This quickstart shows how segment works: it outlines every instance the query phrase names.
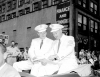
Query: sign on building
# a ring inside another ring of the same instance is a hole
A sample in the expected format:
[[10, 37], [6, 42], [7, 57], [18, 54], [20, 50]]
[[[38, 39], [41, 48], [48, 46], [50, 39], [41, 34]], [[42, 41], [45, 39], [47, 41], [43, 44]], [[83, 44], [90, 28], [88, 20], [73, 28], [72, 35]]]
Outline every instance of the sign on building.
[[56, 14], [56, 21], [59, 25], [60, 24], [64, 25], [63, 32], [64, 34], [69, 35], [69, 16], [70, 6], [70, 2], [65, 2], [67, 3], [64, 3], [57, 5]]

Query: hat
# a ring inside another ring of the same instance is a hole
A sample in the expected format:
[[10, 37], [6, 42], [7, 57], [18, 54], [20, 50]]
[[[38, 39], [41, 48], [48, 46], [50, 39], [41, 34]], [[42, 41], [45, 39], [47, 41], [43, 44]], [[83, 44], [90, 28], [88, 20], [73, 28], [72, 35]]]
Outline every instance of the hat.
[[51, 31], [52, 32], [53, 32], [61, 29], [65, 27], [64, 26], [59, 24], [52, 24], [50, 25]]
[[35, 31], [41, 32], [46, 31], [46, 30], [48, 26], [49, 25], [44, 24], [40, 24], [42, 25], [39, 25], [35, 27]]

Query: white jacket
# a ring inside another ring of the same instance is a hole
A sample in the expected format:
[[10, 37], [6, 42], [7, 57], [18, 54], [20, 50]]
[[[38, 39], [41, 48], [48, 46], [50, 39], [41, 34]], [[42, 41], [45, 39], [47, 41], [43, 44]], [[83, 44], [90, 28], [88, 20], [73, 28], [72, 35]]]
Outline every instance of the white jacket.
[[57, 53], [58, 45], [58, 41], [57, 39], [54, 43], [53, 51], [54, 49], [55, 54], [57, 54], [58, 55], [59, 59], [58, 63], [60, 66], [59, 65], [59, 70], [58, 74], [62, 73], [66, 73], [76, 68], [77, 68], [78, 64], [77, 65], [77, 60], [75, 54], [75, 49], [74, 51], [75, 44], [74, 37], [70, 36], [67, 36], [63, 34], [61, 38], [60, 39], [61, 42], [58, 53]]
[[[44, 55], [49, 54], [48, 53], [50, 50], [53, 42], [54, 41], [48, 38], [46, 38], [43, 40], [43, 44], [40, 50], [40, 45], [42, 40], [39, 38], [35, 38], [37, 39], [33, 39], [31, 45], [29, 49], [28, 54], [31, 60], [35, 57], [42, 59], [42, 58], [46, 58], [47, 56]], [[48, 55], [48, 56], [49, 56], [50, 55]]]

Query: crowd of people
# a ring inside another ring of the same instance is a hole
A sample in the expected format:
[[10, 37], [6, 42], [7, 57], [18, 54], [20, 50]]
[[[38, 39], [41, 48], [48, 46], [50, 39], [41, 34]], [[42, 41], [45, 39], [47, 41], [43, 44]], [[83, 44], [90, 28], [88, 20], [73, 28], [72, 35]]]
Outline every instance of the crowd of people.
[[[91, 67], [91, 75], [99, 75], [100, 77], [100, 71], [99, 73], [100, 67], [100, 53], [97, 52], [99, 51], [93, 51], [82, 49], [81, 49], [79, 53], [79, 57], [78, 55], [77, 60], [78, 64], [82, 65], [83, 64], [92, 64]], [[96, 71], [96, 72], [95, 73], [95, 71]]]
[[13, 63], [18, 62], [16, 61], [27, 60], [28, 58], [28, 47], [27, 47], [22, 50], [18, 47], [18, 43], [15, 43], [15, 41], [11, 41], [11, 45], [7, 47], [7, 53], [6, 51], [7, 55], [7, 60], [6, 58], [7, 62], [8, 63], [13, 66]]
[[81, 64], [89, 64], [90, 63], [94, 65], [94, 62], [97, 61], [98, 57], [97, 59], [97, 56], [95, 52], [97, 51], [92, 51], [92, 52], [88, 50], [81, 49], [79, 53], [78, 63]]
[[[11, 41], [11, 45], [7, 47], [6, 48], [4, 55], [5, 57], [5, 61], [2, 65], [1, 63], [0, 69], [4, 64], [5, 62], [10, 65], [18, 71], [16, 72], [22, 72], [24, 70], [31, 70], [30, 73], [31, 75], [36, 76], [40, 76], [51, 75], [58, 74], [71, 73], [73, 71], [77, 72], [80, 76], [87, 76], [91, 74], [91, 72], [90, 68], [94, 65], [95, 65], [95, 61], [97, 61], [98, 60], [96, 56], [94, 50], [91, 54], [90, 51], [82, 49], [81, 50], [79, 53], [79, 58], [76, 58], [75, 53], [75, 43], [74, 38], [73, 36], [69, 36], [65, 35], [62, 33], [62, 28], [63, 30], [64, 26], [59, 24], [49, 24], [49, 26], [45, 24], [41, 24], [41, 25], [36, 26], [34, 30], [36, 31], [39, 37], [39, 38], [32, 39], [31, 45], [28, 49], [28, 47], [24, 48], [24, 50], [20, 50], [17, 43], [13, 41]], [[49, 28], [51, 29], [50, 33], [54, 36], [55, 40], [53, 40], [47, 37], [47, 29]], [[18, 75], [14, 76], [9, 76], [11, 77], [19, 77], [19, 75], [17, 76]], [[86, 69], [85, 73], [83, 70], [85, 66]], [[0, 48], [2, 48], [1, 45]], [[6, 77], [5, 75], [4, 77]]]

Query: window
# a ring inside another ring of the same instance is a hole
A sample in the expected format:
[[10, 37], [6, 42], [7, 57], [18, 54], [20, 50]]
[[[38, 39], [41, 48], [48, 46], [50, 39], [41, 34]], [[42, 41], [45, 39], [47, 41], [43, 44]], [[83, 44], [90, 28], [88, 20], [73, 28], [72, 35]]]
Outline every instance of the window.
[[82, 24], [82, 15], [80, 14], [78, 14], [78, 26], [80, 26], [81, 28]]
[[86, 0], [78, 0], [78, 4], [85, 8], [86, 8]]
[[90, 20], [90, 32], [94, 32], [94, 21], [92, 20]]
[[2, 5], [0, 5], [0, 15], [2, 12]]
[[12, 14], [12, 18], [16, 18], [16, 12], [13, 12]]
[[83, 7], [86, 7], [86, 0], [83, 0]]
[[30, 7], [26, 7], [28, 8], [25, 8], [25, 14], [29, 14], [30, 12]]
[[97, 14], [97, 6], [98, 5], [94, 4], [94, 13]]
[[90, 2], [90, 11], [93, 12], [93, 2]]
[[25, 3], [25, 0], [18, 0], [18, 7], [22, 7]]
[[33, 3], [32, 8], [33, 11], [36, 11], [41, 9], [41, 5], [39, 0], [38, 2]]
[[25, 9], [22, 9], [18, 11], [19, 15], [20, 16], [25, 15]]
[[42, 0], [42, 8], [44, 8], [48, 7], [48, 0]]
[[87, 24], [87, 19], [84, 15], [83, 20], [83, 30], [86, 30]]
[[51, 1], [52, 3], [50, 4], [55, 5], [60, 3], [60, 0], [53, 0]]
[[67, 2], [69, 2], [69, 0], [61, 0], [62, 3]]
[[9, 13], [6, 17], [6, 20], [8, 20], [12, 19], [11, 13], [10, 15]]
[[90, 11], [94, 13], [95, 14], [97, 14], [97, 4], [91, 1], [90, 4]]
[[95, 32], [97, 35], [98, 32], [98, 28], [99, 30], [98, 26], [98, 22], [95, 22]]
[[81, 0], [78, 0], [78, 4], [81, 5], [82, 4]]
[[2, 12], [3, 14], [6, 10], [6, 4], [4, 2], [2, 5]]
[[3, 14], [2, 17], [2, 21], [5, 21], [5, 14]]
[[8, 1], [7, 4], [7, 12], [11, 11], [12, 5], [12, 1]]
[[30, 0], [25, 0], [25, 4], [30, 4]]
[[99, 32], [99, 22], [96, 21], [92, 19], [90, 19], [90, 32], [91, 36], [96, 37], [98, 38]]
[[88, 29], [89, 29], [87, 25], [88, 25], [87, 20], [88, 22], [88, 18], [84, 15], [80, 13], [78, 13], [78, 32], [86, 35], [87, 33], [88, 35]]
[[13, 0], [12, 3], [12, 10], [16, 9], [17, 5], [17, 0]]

